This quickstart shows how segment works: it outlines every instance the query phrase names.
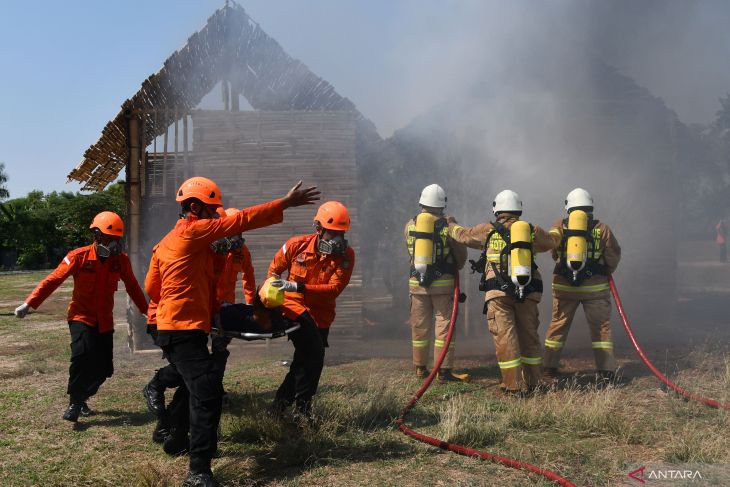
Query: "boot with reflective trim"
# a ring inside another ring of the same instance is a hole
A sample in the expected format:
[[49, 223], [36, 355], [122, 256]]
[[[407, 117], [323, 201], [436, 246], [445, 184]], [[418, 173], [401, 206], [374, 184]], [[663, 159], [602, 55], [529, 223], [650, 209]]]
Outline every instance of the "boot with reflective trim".
[[427, 366], [415, 366], [416, 376], [420, 379], [425, 379], [430, 373], [430, 371], [425, 367]]

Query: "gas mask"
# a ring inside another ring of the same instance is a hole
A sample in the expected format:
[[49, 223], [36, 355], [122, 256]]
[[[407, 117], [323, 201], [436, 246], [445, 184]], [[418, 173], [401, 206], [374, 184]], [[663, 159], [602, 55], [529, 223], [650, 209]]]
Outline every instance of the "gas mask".
[[101, 258], [105, 258], [118, 255], [122, 252], [122, 246], [119, 240], [115, 239], [106, 244], [106, 245], [101, 242], [97, 240], [95, 246], [96, 244], [96, 252], [97, 256]]
[[238, 235], [231, 237], [225, 237], [215, 241], [210, 244], [211, 249], [217, 254], [222, 255], [234, 250], [241, 248], [244, 244], [245, 240], [242, 236]]
[[317, 243], [317, 251], [323, 255], [338, 254], [343, 254], [347, 248], [348, 244], [347, 240], [341, 235], [338, 235], [329, 240], [326, 240], [320, 236]]

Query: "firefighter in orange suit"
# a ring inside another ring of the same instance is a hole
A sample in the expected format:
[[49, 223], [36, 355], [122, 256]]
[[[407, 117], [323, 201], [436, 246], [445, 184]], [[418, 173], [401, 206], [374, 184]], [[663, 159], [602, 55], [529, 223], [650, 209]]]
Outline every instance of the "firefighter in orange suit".
[[[414, 265], [415, 247], [416, 237], [420, 235], [416, 227], [417, 217], [412, 218], [405, 226], [405, 236], [411, 264], [409, 280], [410, 306], [410, 322], [412, 333], [412, 347], [413, 363], [418, 377], [422, 378], [428, 375], [427, 364], [429, 355], [431, 328], [435, 318], [434, 362], [440, 355], [449, 329], [455, 283], [454, 272], [464, 267], [467, 257], [466, 247], [449, 237], [447, 218], [443, 215], [447, 200], [445, 191], [437, 184], [431, 184], [423, 189], [419, 201], [422, 213], [428, 213], [437, 216], [432, 235], [424, 236], [433, 242], [433, 253], [432, 262], [422, 276]], [[440, 382], [462, 380], [467, 377], [452, 373], [454, 357], [454, 342], [453, 338], [438, 374]]]
[[497, 359], [502, 378], [501, 389], [507, 394], [520, 396], [538, 387], [541, 379], [542, 353], [538, 333], [539, 319], [538, 304], [542, 295], [542, 281], [534, 261], [534, 254], [551, 250], [557, 245], [557, 240], [538, 226], [530, 225], [530, 241], [524, 244], [532, 252], [531, 281], [521, 289], [514, 283], [510, 274], [509, 255], [512, 249], [517, 247], [511, 240], [510, 228], [522, 215], [522, 202], [515, 191], [505, 190], [497, 194], [493, 202], [493, 212], [496, 218], [495, 222], [481, 224], [467, 229], [450, 221], [449, 234], [453, 239], [470, 247], [483, 250], [480, 261], [473, 264], [482, 274], [479, 289], [486, 292], [485, 310], [489, 329], [494, 338]]
[[55, 270], [45, 278], [15, 311], [17, 317], [22, 318], [31, 310], [37, 309], [69, 276], [73, 276], [74, 286], [71, 301], [68, 308], [68, 320], [71, 337], [71, 359], [67, 392], [70, 397], [70, 403], [62, 418], [75, 423], [80, 415], [87, 416], [91, 413], [86, 402], [113, 373], [113, 342], [114, 322], [113, 317], [114, 295], [120, 279], [124, 282], [125, 289], [141, 313], [147, 313], [147, 301], [133, 273], [127, 254], [122, 252], [121, 240], [124, 230], [123, 220], [116, 213], [105, 211], [96, 215], [89, 228], [94, 232], [94, 243], [69, 252]]
[[[275, 255], [268, 271], [268, 276], [278, 276], [278, 280], [272, 282], [273, 286], [280, 287], [286, 292], [282, 311], [286, 319], [299, 323], [301, 327], [289, 335], [295, 349], [290, 369], [276, 394], [273, 406], [274, 411], [281, 413], [294, 403], [297, 420], [306, 421], [311, 418], [311, 401], [316, 392], [324, 362], [324, 356], [330, 327], [335, 318], [335, 300], [349, 283], [355, 263], [355, 253], [345, 239], [345, 234], [350, 228], [350, 219], [347, 207], [336, 201], [329, 201], [320, 206], [314, 219], [315, 233], [290, 238]], [[288, 272], [287, 281], [280, 277], [284, 272]]]
[[170, 421], [171, 433], [162, 446], [168, 454], [189, 453], [189, 473], [183, 485], [216, 485], [211, 469], [211, 460], [217, 449], [217, 431], [221, 412], [222, 374], [207, 347], [208, 335], [212, 326], [213, 254], [209, 246], [216, 240], [281, 222], [285, 208], [310, 204], [318, 197], [314, 187], [300, 191], [301, 181], [283, 198], [242, 210], [231, 216], [220, 217], [215, 210], [222, 205], [221, 191], [213, 181], [203, 177], [194, 177], [182, 183], [175, 200], [180, 203], [183, 216], [155, 248], [154, 255], [155, 268], [148, 272], [159, 273], [160, 289], [147, 289], [150, 298], [157, 302], [157, 345], [161, 347], [166, 358], [182, 377], [183, 383], [176, 391], [170, 407]]
[[565, 202], [568, 215], [573, 211], [582, 210], [588, 214], [588, 224], [586, 233], [587, 253], [584, 267], [575, 275], [566, 262], [566, 250], [568, 219], [557, 221], [549, 232], [561, 241], [558, 248], [553, 251], [553, 257], [556, 262], [553, 279], [552, 320], [545, 339], [545, 364], [544, 377], [546, 382], [553, 382], [557, 377], [560, 357], [577, 309], [582, 304], [590, 329], [592, 346], [600, 385], [604, 385], [613, 380], [616, 366], [610, 327], [611, 304], [608, 274], [615, 272], [621, 257], [621, 249], [612, 231], [608, 225], [593, 218], [593, 199], [587, 191], [581, 188], [576, 188], [568, 194]]

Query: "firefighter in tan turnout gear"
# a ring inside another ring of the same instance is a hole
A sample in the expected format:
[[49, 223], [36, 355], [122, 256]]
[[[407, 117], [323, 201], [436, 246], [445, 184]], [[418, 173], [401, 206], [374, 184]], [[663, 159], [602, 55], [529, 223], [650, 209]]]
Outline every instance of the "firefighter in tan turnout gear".
[[611, 305], [608, 275], [616, 270], [621, 256], [620, 246], [608, 225], [593, 218], [593, 199], [585, 189], [577, 188], [568, 193], [565, 201], [568, 218], [556, 222], [549, 232], [562, 242], [552, 255], [556, 263], [553, 280], [552, 320], [546, 336], [544, 379], [551, 382], [557, 378], [560, 356], [578, 306], [582, 304], [590, 329], [592, 346], [600, 384], [613, 380], [616, 367], [611, 336], [610, 323]]
[[450, 220], [449, 234], [453, 239], [470, 247], [483, 250], [479, 262], [472, 262], [473, 269], [481, 272], [480, 290], [486, 292], [484, 311], [487, 315], [488, 327], [494, 339], [497, 359], [502, 378], [501, 389], [507, 394], [520, 395], [533, 390], [539, 385], [541, 377], [542, 355], [538, 333], [539, 319], [538, 304], [541, 298], [543, 288], [541, 278], [534, 261], [534, 254], [551, 250], [557, 246], [558, 240], [539, 227], [520, 220], [522, 212], [522, 202], [515, 191], [505, 190], [497, 194], [493, 202], [493, 211], [497, 221], [490, 223], [483, 223], [470, 228], [463, 227]]
[[[435, 318], [434, 362], [440, 355], [449, 329], [455, 283], [455, 271], [463, 267], [467, 257], [466, 246], [453, 241], [448, 234], [448, 223], [444, 212], [447, 200], [445, 191], [438, 184], [431, 184], [423, 189], [419, 202], [422, 212], [408, 222], [405, 229], [405, 236], [411, 264], [409, 283], [410, 301], [410, 323], [412, 331], [412, 341], [413, 361], [418, 377], [428, 376], [427, 364], [429, 356], [431, 328]], [[454, 344], [453, 339], [437, 376], [441, 382], [460, 380], [468, 380], [468, 374], [453, 374]]]

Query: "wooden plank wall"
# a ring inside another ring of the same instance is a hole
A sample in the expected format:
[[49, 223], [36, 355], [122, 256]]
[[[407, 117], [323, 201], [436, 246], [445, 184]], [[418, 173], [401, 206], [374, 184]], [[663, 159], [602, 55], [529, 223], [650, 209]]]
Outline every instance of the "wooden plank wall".
[[[209, 177], [220, 185], [226, 207], [246, 207], [283, 196], [299, 178], [307, 185], [316, 185], [323, 191], [323, 201], [335, 199], [344, 203], [350, 211], [353, 227], [347, 238], [358, 252], [359, 220], [356, 204], [357, 172], [355, 156], [357, 113], [342, 111], [308, 111], [236, 112], [196, 110], [192, 112], [193, 128], [193, 148], [190, 158], [192, 174]], [[258, 282], [262, 282], [273, 255], [290, 236], [312, 233], [312, 222], [317, 206], [287, 210], [284, 223], [263, 229], [245, 233], [246, 242], [251, 251]], [[357, 264], [350, 285], [337, 300], [337, 316], [332, 333], [357, 334], [361, 324], [362, 310], [361, 298], [362, 284], [361, 269]], [[154, 219], [146, 218], [146, 234], [160, 232]], [[147, 198], [149, 204], [159, 198]]]

